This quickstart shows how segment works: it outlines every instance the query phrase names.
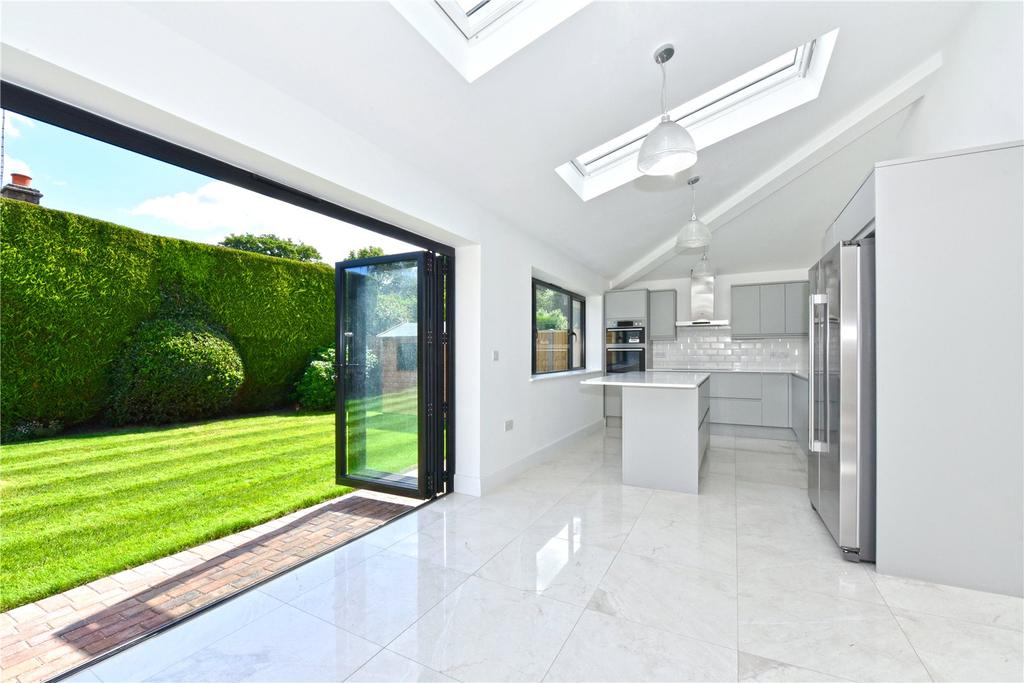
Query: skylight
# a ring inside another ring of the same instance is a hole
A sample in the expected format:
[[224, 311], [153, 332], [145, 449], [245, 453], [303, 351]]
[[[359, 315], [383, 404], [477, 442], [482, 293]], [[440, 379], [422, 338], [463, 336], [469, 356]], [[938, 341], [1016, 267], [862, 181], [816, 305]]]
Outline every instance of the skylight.
[[466, 80], [471, 82], [513, 55], [587, 5], [592, 0], [390, 0], [393, 6]]
[[435, 0], [436, 4], [440, 7], [467, 40], [475, 38], [485, 29], [518, 5], [522, 4], [523, 0]]
[[[837, 29], [795, 48], [669, 111], [670, 116], [690, 131], [699, 150], [741, 132], [814, 99], [818, 96], [838, 33]], [[658, 124], [657, 116], [555, 168], [556, 173], [585, 201], [632, 181], [642, 175], [637, 169], [637, 153], [646, 134]]]

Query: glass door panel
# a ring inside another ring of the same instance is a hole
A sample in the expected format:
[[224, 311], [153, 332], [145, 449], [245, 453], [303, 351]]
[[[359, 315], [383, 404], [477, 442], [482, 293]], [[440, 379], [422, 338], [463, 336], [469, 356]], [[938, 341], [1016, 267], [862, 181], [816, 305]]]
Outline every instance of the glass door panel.
[[417, 253], [340, 262], [337, 266], [338, 405], [336, 470], [338, 483], [408, 496], [427, 497], [425, 422], [428, 412], [424, 375], [427, 331], [424, 327], [425, 261], [430, 254]]

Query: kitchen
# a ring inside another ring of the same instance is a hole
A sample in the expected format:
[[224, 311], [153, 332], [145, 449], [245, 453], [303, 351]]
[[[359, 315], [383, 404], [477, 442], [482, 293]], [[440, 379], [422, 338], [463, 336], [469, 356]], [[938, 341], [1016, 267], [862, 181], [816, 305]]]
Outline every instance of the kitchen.
[[[714, 248], [710, 236], [688, 278], [637, 280], [604, 294], [605, 375], [581, 380], [581, 384], [602, 386], [606, 434], [621, 438], [623, 484], [700, 495], [709, 451], [729, 439], [759, 440], [761, 450], [772, 451], [772, 441], [792, 454], [791, 468], [758, 470], [752, 480], [807, 489], [807, 498], [846, 560], [875, 562], [911, 575], [939, 576], [955, 585], [1018, 592], [1019, 544], [983, 514], [994, 491], [1007, 487], [995, 470], [976, 468], [971, 475], [981, 488], [957, 494], [966, 502], [950, 528], [961, 542], [1004, 557], [986, 568], [941, 566], [932, 550], [924, 550], [921, 536], [938, 545], [942, 534], [923, 532], [916, 522], [922, 512], [942, 516], [945, 503], [922, 492], [919, 478], [930, 469], [933, 487], [944, 485], [933, 473], [949, 465], [941, 459], [912, 466], [912, 443], [903, 442], [898, 452], [885, 447], [903, 436], [896, 428], [950, 409], [950, 395], [937, 390], [922, 394], [929, 356], [916, 346], [897, 355], [890, 343], [897, 334], [949, 335], [949, 303], [965, 298], [954, 281], [934, 269], [908, 278], [907, 267], [924, 235], [954, 235], [966, 204], [1001, 208], [985, 214], [990, 228], [1008, 235], [1021, 219], [1001, 209], [1019, 202], [1021, 146], [1009, 144], [878, 163], [833, 221], [821, 229], [820, 260], [801, 270], [715, 275], [708, 253]], [[958, 260], [958, 244], [931, 240], [928, 244], [930, 259], [951, 264]], [[979, 541], [971, 530], [986, 525], [1004, 541]], [[954, 399], [958, 420], [976, 408]], [[914, 300], [914, 316], [906, 316], [904, 302]], [[976, 319], [983, 304], [975, 304], [969, 318]], [[931, 195], [933, 187], [948, 188], [945, 195]], [[905, 506], [908, 498], [918, 501], [915, 511]], [[917, 553], [905, 552], [906, 543], [916, 544]], [[740, 465], [736, 466], [737, 481], [745, 477]], [[875, 387], [885, 369], [886, 384]]]

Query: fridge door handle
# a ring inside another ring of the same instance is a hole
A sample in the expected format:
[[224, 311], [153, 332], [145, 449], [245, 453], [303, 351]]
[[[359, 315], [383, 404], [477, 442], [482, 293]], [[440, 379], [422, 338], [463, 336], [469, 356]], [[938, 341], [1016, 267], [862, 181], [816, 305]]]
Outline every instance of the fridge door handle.
[[826, 326], [826, 352], [822, 355], [824, 376], [827, 383], [827, 326], [827, 310], [828, 298], [827, 294], [810, 294], [809, 299], [809, 381], [808, 432], [808, 450], [813, 453], [826, 452], [825, 443], [817, 439], [816, 427], [817, 423], [815, 418], [817, 410], [816, 402], [817, 396], [815, 388], [818, 369], [816, 362], [817, 347], [816, 343], [817, 337], [816, 330], [818, 322], [815, 316], [815, 307], [819, 305], [826, 305]]

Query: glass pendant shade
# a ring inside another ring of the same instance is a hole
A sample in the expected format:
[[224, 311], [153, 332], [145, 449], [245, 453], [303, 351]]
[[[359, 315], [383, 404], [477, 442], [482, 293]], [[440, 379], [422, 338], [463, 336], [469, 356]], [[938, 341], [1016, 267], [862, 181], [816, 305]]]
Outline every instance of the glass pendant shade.
[[679, 234], [676, 242], [677, 248], [681, 250], [701, 248], [708, 246], [711, 242], [712, 236], [709, 228], [693, 214], [688, 222], [684, 225]]
[[672, 175], [693, 166], [697, 160], [697, 151], [692, 137], [684, 127], [672, 121], [667, 114], [662, 116], [661, 122], [645, 137], [638, 155], [638, 169], [642, 174], [657, 176]]

